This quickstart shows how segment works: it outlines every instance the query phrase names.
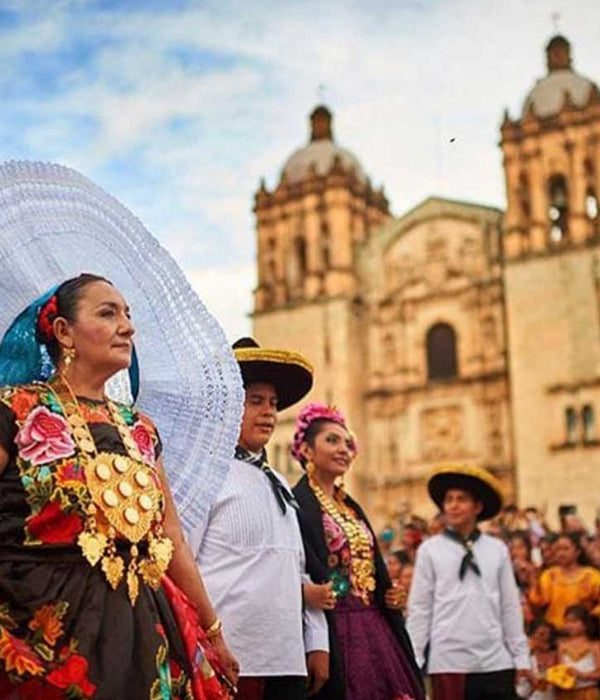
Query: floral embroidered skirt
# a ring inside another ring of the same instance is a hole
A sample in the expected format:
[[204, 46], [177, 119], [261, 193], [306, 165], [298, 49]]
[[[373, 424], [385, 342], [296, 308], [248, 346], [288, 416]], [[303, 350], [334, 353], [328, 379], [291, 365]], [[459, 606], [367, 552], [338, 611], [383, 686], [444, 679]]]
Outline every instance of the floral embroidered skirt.
[[21, 550], [0, 552], [0, 699], [39, 700], [194, 700], [189, 667], [180, 633], [162, 588], [156, 591], [142, 584], [136, 606], [131, 606], [123, 583], [115, 590], [111, 589], [99, 567], [92, 568], [74, 549], [53, 547], [34, 554]]
[[358, 598], [349, 595], [339, 601], [334, 612], [335, 629], [345, 670], [344, 683], [346, 700], [418, 700], [424, 697], [419, 682], [415, 677], [410, 664], [383, 615], [377, 608], [365, 606]]

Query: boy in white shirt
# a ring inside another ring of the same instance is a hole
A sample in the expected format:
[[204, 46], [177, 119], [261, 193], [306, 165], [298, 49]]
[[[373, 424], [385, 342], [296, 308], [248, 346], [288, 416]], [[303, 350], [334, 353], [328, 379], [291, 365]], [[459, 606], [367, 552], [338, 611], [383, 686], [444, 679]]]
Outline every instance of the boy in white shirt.
[[524, 633], [522, 615], [518, 592], [507, 547], [501, 540], [481, 533], [477, 527], [479, 521], [493, 518], [502, 508], [502, 494], [499, 482], [484, 469], [468, 466], [453, 466], [436, 469], [428, 483], [430, 496], [443, 513], [446, 526], [444, 531], [426, 541], [418, 550], [408, 606], [407, 626], [419, 665], [425, 668], [425, 655], [428, 648], [427, 672], [430, 676], [435, 700], [510, 700], [515, 697], [515, 683], [523, 677], [530, 678], [528, 644]]

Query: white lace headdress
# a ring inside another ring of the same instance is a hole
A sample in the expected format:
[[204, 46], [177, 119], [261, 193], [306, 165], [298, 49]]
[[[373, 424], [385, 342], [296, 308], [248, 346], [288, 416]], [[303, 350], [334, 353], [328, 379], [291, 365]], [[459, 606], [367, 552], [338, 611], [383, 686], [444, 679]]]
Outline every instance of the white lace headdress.
[[[243, 391], [239, 369], [221, 327], [206, 309], [171, 256], [123, 205], [76, 171], [59, 165], [27, 162], [0, 163], [0, 338], [23, 309], [50, 287], [85, 271], [109, 278], [128, 300], [136, 330], [135, 340], [140, 366], [140, 393], [136, 404], [156, 422], [163, 442], [166, 472], [185, 528], [194, 528], [205, 519], [210, 504], [225, 479], [239, 432], [243, 406]], [[122, 399], [128, 390], [126, 373], [120, 374], [110, 388], [111, 396]]]

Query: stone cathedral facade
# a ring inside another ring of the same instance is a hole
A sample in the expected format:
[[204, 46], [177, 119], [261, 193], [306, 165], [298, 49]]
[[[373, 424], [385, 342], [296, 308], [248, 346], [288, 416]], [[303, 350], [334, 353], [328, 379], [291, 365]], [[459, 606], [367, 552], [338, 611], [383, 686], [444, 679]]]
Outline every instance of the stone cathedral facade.
[[[255, 197], [258, 274], [253, 317], [254, 335], [261, 344], [298, 349], [312, 359], [317, 375], [311, 399], [332, 402], [347, 412], [361, 450], [347, 483], [378, 525], [409, 512], [432, 513], [424, 482], [431, 467], [452, 461], [486, 466], [503, 481], [508, 501], [545, 507], [552, 522], [560, 505], [575, 505], [590, 525], [600, 503], [600, 267], [600, 89], [573, 69], [570, 42], [558, 35], [546, 47], [548, 73], [527, 94], [521, 114], [513, 119], [506, 113], [499, 133], [506, 181], [506, 210], [432, 196], [400, 217], [392, 216], [383, 189], [375, 189], [355, 156], [334, 140], [332, 113], [322, 105], [312, 112], [310, 141], [287, 159], [278, 184], [271, 192], [263, 183]], [[291, 409], [283, 413], [271, 446], [270, 460], [294, 482], [299, 471], [289, 455], [295, 410]]]

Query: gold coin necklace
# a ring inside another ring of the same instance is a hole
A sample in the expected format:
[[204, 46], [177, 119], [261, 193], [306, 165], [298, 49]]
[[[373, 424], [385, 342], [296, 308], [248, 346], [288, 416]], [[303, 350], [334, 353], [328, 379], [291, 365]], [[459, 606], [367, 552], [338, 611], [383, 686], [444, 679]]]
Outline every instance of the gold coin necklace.
[[[89, 427], [82, 414], [77, 398], [63, 375], [55, 375], [46, 385], [57, 400], [69, 425], [77, 447], [91, 501], [87, 509], [84, 529], [78, 537], [78, 545], [91, 567], [99, 563], [111, 588], [116, 589], [125, 576], [129, 600], [133, 606], [139, 594], [139, 575], [146, 584], [156, 589], [167, 570], [172, 556], [173, 544], [162, 532], [162, 494], [155, 480], [154, 469], [145, 463], [129, 427], [115, 404], [106, 396], [105, 402], [110, 414], [113, 425], [117, 430], [128, 455], [98, 451]], [[130, 560], [125, 574], [125, 562], [117, 552], [116, 538], [123, 538], [130, 542]], [[148, 557], [141, 558], [137, 544], [143, 541], [148, 543]], [[107, 524], [103, 529], [98, 521], [99, 512]]]
[[350, 565], [350, 583], [365, 604], [370, 604], [371, 596], [376, 587], [374, 559], [370, 538], [355, 513], [344, 501], [344, 492], [338, 488], [334, 498], [328, 497], [312, 475], [308, 474], [309, 483], [323, 511], [329, 515], [342, 530], [349, 544], [351, 556]]

